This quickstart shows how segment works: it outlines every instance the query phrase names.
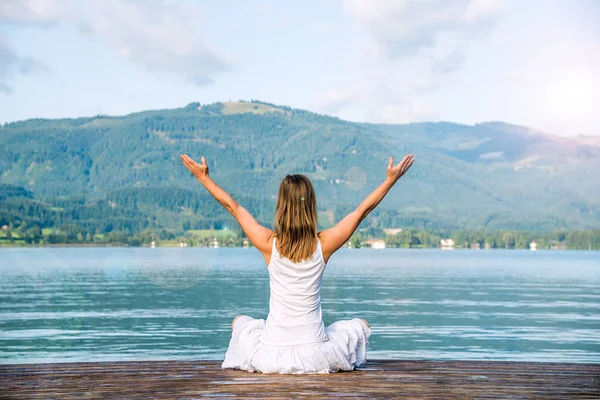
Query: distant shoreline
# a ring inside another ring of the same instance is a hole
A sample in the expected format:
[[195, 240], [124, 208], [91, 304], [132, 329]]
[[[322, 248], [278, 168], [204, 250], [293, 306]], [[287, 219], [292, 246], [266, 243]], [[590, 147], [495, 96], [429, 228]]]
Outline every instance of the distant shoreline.
[[[540, 251], [544, 252], [561, 251], [600, 251], [595, 249], [569, 249], [565, 248], [555, 249], [540, 249], [534, 250], [522, 248], [487, 248], [475, 249], [466, 247], [452, 248], [430, 247], [390, 247], [382, 248], [362, 247], [358, 248], [348, 247], [342, 247], [344, 249], [363, 250], [361, 249], [380, 250], [402, 249], [413, 250], [430, 250], [453, 251], [460, 251], [464, 250], [475, 251], [490, 251], [502, 250], [536, 252]], [[117, 245], [105, 244], [58, 244], [12, 245], [1, 243], [0, 248], [153, 248], [150, 245], [138, 246]], [[172, 249], [176, 248], [195, 249], [227, 249], [240, 248], [253, 249], [254, 247], [233, 246], [213, 247], [206, 246], [182, 247], [178, 245], [163, 245], [153, 247], [156, 248], [167, 248]]]

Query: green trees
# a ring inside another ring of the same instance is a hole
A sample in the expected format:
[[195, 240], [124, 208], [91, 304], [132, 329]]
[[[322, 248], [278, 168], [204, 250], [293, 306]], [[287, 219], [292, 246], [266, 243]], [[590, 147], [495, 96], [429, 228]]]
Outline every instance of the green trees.
[[600, 245], [600, 231], [569, 231], [565, 237], [565, 244], [567, 248], [592, 249], [598, 249]]
[[[0, 243], [16, 245], [23, 244], [85, 244], [147, 246], [153, 241], [185, 241], [190, 246], [209, 246], [212, 239], [196, 237], [185, 232], [200, 229], [227, 229], [237, 234], [225, 239], [218, 237], [219, 246], [241, 246], [244, 237], [236, 221], [211, 197], [203, 191], [175, 188], [129, 188], [112, 191], [103, 198], [92, 200], [82, 196], [55, 198], [40, 200], [22, 188], [4, 184], [0, 192]], [[388, 247], [404, 247], [431, 248], [439, 246], [441, 238], [453, 238], [456, 248], [476, 247], [498, 249], [528, 249], [532, 241], [536, 242], [538, 249], [558, 248], [592, 250], [600, 250], [600, 230], [561, 230], [545, 232], [506, 230], [495, 230], [428, 228], [419, 223], [417, 227], [407, 227], [395, 235], [385, 235], [384, 228], [386, 223], [397, 220], [399, 214], [385, 210], [375, 210], [371, 218], [364, 221], [359, 230], [350, 240], [353, 247], [357, 248], [369, 238], [384, 238]], [[235, 197], [266, 226], [271, 226], [274, 201], [268, 202], [238, 193]], [[353, 208], [339, 204], [332, 210], [335, 223]], [[446, 225], [424, 224], [443, 227]]]

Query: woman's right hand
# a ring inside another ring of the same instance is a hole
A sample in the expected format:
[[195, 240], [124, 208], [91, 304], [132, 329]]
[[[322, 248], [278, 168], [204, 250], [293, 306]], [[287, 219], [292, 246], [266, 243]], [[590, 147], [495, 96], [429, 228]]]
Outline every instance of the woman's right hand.
[[201, 157], [201, 162], [200, 164], [196, 162], [188, 156], [184, 154], [185, 155], [180, 155], [180, 158], [185, 167], [200, 181], [206, 180], [209, 175], [209, 169], [204, 156]]
[[399, 164], [395, 166], [393, 165], [394, 159], [393, 157], [390, 157], [388, 164], [387, 171], [387, 178], [392, 184], [396, 183], [398, 179], [404, 175], [412, 165], [414, 161], [414, 157], [412, 153], [408, 155], [406, 155]]

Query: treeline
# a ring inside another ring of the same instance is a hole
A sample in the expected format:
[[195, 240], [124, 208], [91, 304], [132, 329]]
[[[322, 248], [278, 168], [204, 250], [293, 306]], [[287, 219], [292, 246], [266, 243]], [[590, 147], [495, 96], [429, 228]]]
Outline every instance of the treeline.
[[538, 232], [504, 231], [466, 231], [462, 230], [452, 231], [437, 231], [421, 229], [406, 229], [394, 235], [386, 235], [382, 230], [368, 229], [353, 236], [353, 247], [359, 247], [365, 245], [367, 240], [372, 237], [384, 238], [387, 247], [404, 247], [429, 248], [440, 247], [442, 239], [452, 239], [455, 248], [528, 249], [533, 241], [538, 249], [563, 249], [600, 250], [600, 230], [581, 230]]
[[[157, 188], [128, 188], [112, 191], [101, 199], [90, 200], [84, 196], [76, 196], [65, 198], [36, 199], [31, 192], [17, 186], [0, 184], [0, 243], [15, 245], [75, 244], [145, 246], [152, 242], [177, 244], [181, 242], [191, 246], [211, 246], [215, 240], [219, 246], [242, 246], [244, 238], [239, 225], [204, 189], [192, 190], [171, 187]], [[439, 247], [441, 239], [453, 239], [456, 248], [492, 248], [527, 249], [534, 240], [538, 249], [600, 249], [600, 230], [521, 231], [517, 230], [456, 230], [456, 222], [429, 219], [416, 212], [411, 216], [405, 216], [393, 210], [377, 209], [362, 224], [359, 231], [351, 240], [353, 247], [367, 246], [368, 239], [384, 239], [388, 247], [407, 247], [428, 248]], [[274, 200], [268, 202], [246, 195], [235, 194], [235, 198], [256, 217], [259, 222], [270, 227], [273, 219]], [[325, 229], [352, 210], [352, 206], [338, 203], [332, 210], [330, 222], [325, 216], [319, 219], [320, 223], [319, 229]], [[194, 230], [210, 230], [231, 232], [226, 237], [194, 234]], [[387, 227], [408, 227], [394, 235], [387, 235], [383, 228]]]
[[[374, 228], [365, 228], [354, 234], [349, 242], [353, 248], [369, 247], [369, 240], [384, 239], [386, 247], [413, 248], [439, 248], [442, 239], [452, 239], [455, 248], [529, 249], [531, 243], [535, 242], [538, 249], [600, 250], [600, 230], [568, 231], [558, 231], [541, 233], [510, 231], [436, 231], [421, 229], [407, 229], [393, 235], [385, 235], [384, 231]], [[140, 232], [131, 232], [116, 230], [105, 233], [96, 233], [74, 224], [64, 225], [56, 229], [41, 229], [37, 226], [28, 226], [26, 223], [16, 228], [11, 225], [2, 227], [0, 231], [0, 243], [12, 245], [94, 245], [149, 246], [153, 242], [158, 246], [165, 244], [173, 245], [184, 244], [188, 247], [206, 247], [218, 245], [220, 247], [239, 247], [249, 244], [243, 232], [217, 230], [205, 232], [200, 236], [196, 231], [172, 231], [165, 229], [145, 229]], [[227, 235], [221, 235], [226, 231]]]
[[240, 232], [232, 232], [228, 235], [221, 235], [222, 230], [214, 230], [214, 236], [207, 232], [200, 236], [192, 231], [175, 233], [164, 229], [146, 229], [141, 232], [134, 233], [116, 230], [104, 234], [87, 231], [76, 225], [66, 225], [56, 229], [45, 228], [43, 230], [36, 226], [30, 228], [25, 225], [15, 229], [11, 226], [5, 226], [0, 231], [0, 244], [17, 246], [24, 245], [71, 245], [128, 246], [134, 247], [156, 245], [175, 245], [184, 244], [188, 247], [209, 247], [217, 245], [221, 247], [243, 247], [245, 236]]

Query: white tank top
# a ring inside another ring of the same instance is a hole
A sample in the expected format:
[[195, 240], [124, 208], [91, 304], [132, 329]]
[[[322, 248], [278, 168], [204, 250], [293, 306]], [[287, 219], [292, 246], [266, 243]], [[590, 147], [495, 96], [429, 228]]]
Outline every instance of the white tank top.
[[321, 279], [326, 265], [324, 261], [320, 240], [317, 239], [317, 248], [310, 258], [296, 263], [280, 255], [276, 248], [276, 239], [274, 237], [271, 258], [268, 267], [270, 279], [270, 294], [269, 313], [266, 324], [260, 339], [263, 343], [282, 346], [308, 344], [327, 341], [323, 322], [320, 298], [321, 284]]

